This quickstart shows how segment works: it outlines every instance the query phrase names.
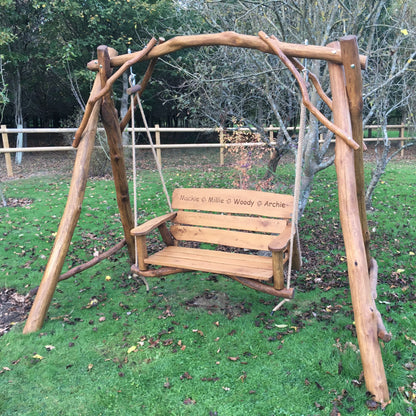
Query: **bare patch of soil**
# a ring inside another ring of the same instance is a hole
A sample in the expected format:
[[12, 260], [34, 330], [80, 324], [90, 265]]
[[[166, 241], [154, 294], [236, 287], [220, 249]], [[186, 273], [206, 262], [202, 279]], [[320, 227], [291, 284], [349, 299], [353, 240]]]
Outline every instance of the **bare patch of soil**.
[[214, 291], [210, 291], [206, 290], [202, 295], [199, 295], [189, 300], [185, 301], [185, 306], [190, 307], [200, 308], [212, 312], [221, 312], [228, 317], [229, 320], [234, 318], [250, 312], [251, 311], [250, 307], [251, 305], [244, 302], [234, 304], [230, 301], [229, 297], [226, 293]]
[[32, 300], [28, 297], [23, 295], [18, 294], [15, 289], [7, 288], [0, 288], [0, 336], [8, 332], [13, 325], [26, 319], [28, 313], [30, 309], [32, 304]]

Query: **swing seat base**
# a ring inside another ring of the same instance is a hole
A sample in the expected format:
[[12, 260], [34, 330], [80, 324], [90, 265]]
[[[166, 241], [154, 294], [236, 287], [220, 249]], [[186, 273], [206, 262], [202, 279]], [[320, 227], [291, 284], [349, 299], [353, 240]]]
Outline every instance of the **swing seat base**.
[[[293, 298], [294, 289], [285, 289], [284, 280], [284, 267], [289, 257], [289, 246], [291, 230], [290, 219], [293, 207], [293, 196], [254, 191], [221, 189], [195, 189], [176, 189], [173, 194], [172, 207], [178, 211], [151, 220], [133, 229], [130, 233], [135, 237], [137, 250], [137, 265], [132, 266], [132, 272], [145, 277], [154, 277], [189, 271], [198, 271], [226, 275], [245, 285], [272, 295], [287, 298]], [[146, 236], [157, 228], [167, 247], [151, 255], [147, 254]], [[293, 265], [298, 270], [301, 262], [297, 234], [294, 240]], [[186, 242], [191, 242], [193, 247], [180, 246]], [[149, 265], [157, 268], [148, 269]], [[171, 221], [171, 227], [166, 225]]]
[[273, 276], [272, 263], [272, 258], [263, 256], [244, 254], [225, 252], [213, 250], [201, 249], [174, 246], [170, 246], [165, 248], [161, 251], [152, 255], [145, 260], [146, 264], [153, 265], [166, 266], [176, 268], [220, 274], [238, 276], [253, 279], [267, 281], [271, 281]]
[[[290, 299], [294, 299], [295, 292], [294, 288], [285, 288], [278, 290], [271, 286], [256, 280], [249, 279], [230, 275], [227, 277], [229, 277], [246, 286], [255, 290], [274, 296], [282, 298]], [[162, 267], [154, 270], [141, 271], [136, 265], [131, 265], [131, 271], [136, 274], [140, 276], [147, 277], [160, 277], [172, 274], [190, 272], [193, 270], [179, 269], [166, 267]]]

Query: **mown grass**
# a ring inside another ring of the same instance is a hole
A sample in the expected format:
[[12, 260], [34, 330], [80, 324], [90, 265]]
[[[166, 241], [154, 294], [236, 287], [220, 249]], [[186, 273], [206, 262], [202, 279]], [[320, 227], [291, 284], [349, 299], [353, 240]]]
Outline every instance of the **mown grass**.
[[[149, 280], [150, 292], [146, 293], [144, 284], [130, 276], [126, 250], [58, 285], [44, 327], [36, 334], [22, 335], [23, 322], [0, 338], [0, 415], [15, 415], [327, 415], [337, 410], [343, 415], [413, 415], [415, 403], [416, 322], [414, 301], [416, 268], [414, 259], [416, 235], [415, 193], [416, 175], [412, 165], [391, 164], [374, 197], [374, 208], [369, 214], [373, 253], [379, 264], [378, 307], [393, 337], [390, 343], [381, 345], [392, 401], [385, 410], [371, 410], [360, 375], [362, 371], [355, 334], [338, 215], [335, 172], [332, 168], [320, 174], [301, 223], [301, 240], [311, 257], [305, 259], [305, 268], [296, 276], [297, 296], [274, 315], [269, 316], [276, 300], [222, 277], [199, 273], [182, 274], [158, 280]], [[21, 293], [26, 293], [40, 282], [65, 203], [68, 186], [67, 178], [43, 177], [7, 182], [4, 187], [7, 198], [27, 198], [33, 201], [28, 206], [1, 208], [0, 287], [15, 287]], [[110, 180], [93, 180], [89, 184], [80, 221], [73, 240], [65, 269], [91, 258], [95, 250], [102, 251], [121, 239], [122, 234], [113, 185]], [[219, 168], [200, 170], [189, 168], [185, 170], [166, 169], [168, 191], [178, 186], [230, 186], [233, 178], [229, 169]], [[139, 222], [167, 211], [160, 183], [153, 171], [142, 171], [138, 179]], [[228, 296], [224, 305], [208, 310], [192, 306], [191, 300], [203, 295], [211, 299], [224, 298], [224, 293]], [[279, 187], [293, 184], [293, 166], [280, 167], [278, 178]], [[93, 297], [98, 303], [91, 307]]]

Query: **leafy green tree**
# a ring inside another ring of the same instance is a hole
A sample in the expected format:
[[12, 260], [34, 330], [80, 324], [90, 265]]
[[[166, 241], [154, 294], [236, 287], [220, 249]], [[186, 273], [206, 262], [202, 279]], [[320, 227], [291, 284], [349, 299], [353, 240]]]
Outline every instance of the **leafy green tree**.
[[[147, 43], [151, 36], [169, 35], [175, 26], [177, 15], [173, 2], [166, 0], [143, 1], [139, 0], [91, 0], [77, 1], [3, 0], [0, 12], [1, 26], [8, 29], [13, 40], [6, 45], [0, 45], [0, 52], [4, 57], [3, 63], [7, 61], [5, 79], [10, 87], [10, 95], [15, 103], [21, 102], [22, 111], [19, 117], [38, 124], [45, 123], [58, 124], [59, 120], [71, 114], [82, 106], [88, 96], [93, 76], [86, 68], [86, 63], [95, 57], [97, 45], [105, 44], [114, 48], [121, 53], [126, 53], [128, 48], [135, 50], [140, 49]], [[10, 121], [18, 111], [16, 104], [14, 108], [8, 106], [5, 113]]]

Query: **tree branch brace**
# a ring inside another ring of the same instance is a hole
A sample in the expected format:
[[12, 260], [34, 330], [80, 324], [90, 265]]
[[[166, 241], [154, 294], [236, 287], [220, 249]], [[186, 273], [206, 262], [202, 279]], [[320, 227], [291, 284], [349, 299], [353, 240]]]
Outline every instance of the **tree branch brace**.
[[[295, 66], [302, 67], [299, 62], [294, 63], [293, 58], [289, 59], [281, 50], [279, 40], [274, 36], [270, 37], [260, 30], [259, 34], [260, 38], [268, 45], [290, 71], [293, 75], [298, 83], [302, 95], [303, 103], [308, 110], [326, 127], [332, 132], [339, 137], [352, 148], [355, 150], [359, 149], [359, 145], [345, 132], [329, 120], [311, 103], [308, 92], [306, 83], [296, 68]], [[328, 105], [329, 98], [324, 93], [318, 82], [317, 92]], [[315, 79], [314, 85], [316, 86], [317, 79]], [[332, 107], [332, 101], [330, 107]]]
[[[132, 58], [125, 62], [123, 64], [112, 76], [108, 78], [105, 84], [104, 88], [101, 89], [99, 93], [90, 96], [85, 109], [84, 115], [79, 127], [76, 132], [73, 144], [72, 143], [73, 147], [77, 148], [81, 139], [83, 133], [87, 124], [93, 108], [95, 103], [101, 98], [109, 92], [112, 86], [117, 79], [128, 69], [133, 65], [138, 62], [142, 60], [151, 50], [157, 43], [157, 39], [152, 38], [148, 44], [140, 52], [135, 54]], [[98, 59], [97, 61], [96, 61], [98, 66]]]

